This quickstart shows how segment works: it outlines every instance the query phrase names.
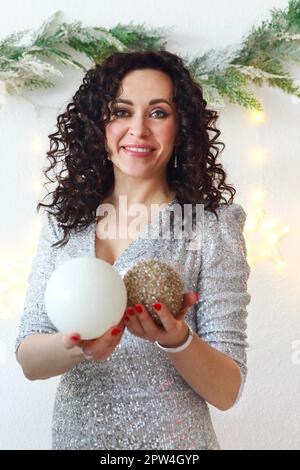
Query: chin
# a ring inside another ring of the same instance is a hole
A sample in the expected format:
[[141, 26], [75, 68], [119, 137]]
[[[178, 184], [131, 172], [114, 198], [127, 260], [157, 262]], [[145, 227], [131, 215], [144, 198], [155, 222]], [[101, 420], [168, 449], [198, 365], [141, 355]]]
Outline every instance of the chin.
[[136, 171], [126, 169], [128, 170], [122, 170], [123, 174], [128, 175], [126, 176], [141, 178], [146, 178], [152, 174], [153, 174], [153, 172], [147, 171], [142, 171], [136, 170]]
[[133, 162], [133, 164], [122, 164], [116, 163], [115, 165], [117, 166], [118, 170], [125, 174], [129, 176], [140, 177], [147, 176], [151, 173], [153, 173], [153, 167], [148, 164], [149, 165], [138, 165], [137, 162]]

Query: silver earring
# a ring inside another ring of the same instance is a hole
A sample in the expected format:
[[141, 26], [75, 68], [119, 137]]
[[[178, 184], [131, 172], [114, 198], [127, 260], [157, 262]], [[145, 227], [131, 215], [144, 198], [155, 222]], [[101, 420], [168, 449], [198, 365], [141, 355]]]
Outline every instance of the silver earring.
[[108, 159], [110, 161], [111, 160], [109, 156], [106, 157], [106, 155], [103, 160], [103, 166], [106, 166], [107, 164]]
[[174, 167], [175, 168], [177, 168], [178, 164], [177, 166], [177, 153], [175, 152]]

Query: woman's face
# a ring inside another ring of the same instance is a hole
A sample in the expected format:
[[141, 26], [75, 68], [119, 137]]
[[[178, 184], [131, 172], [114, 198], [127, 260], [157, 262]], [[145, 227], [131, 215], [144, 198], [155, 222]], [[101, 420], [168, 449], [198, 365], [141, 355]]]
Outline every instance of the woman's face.
[[[109, 155], [114, 165], [126, 175], [144, 177], [163, 174], [172, 155], [177, 129], [177, 120], [175, 104], [172, 99], [173, 95], [173, 84], [171, 78], [163, 72], [151, 69], [130, 71], [122, 80], [122, 93], [110, 105], [113, 114], [111, 120], [106, 127], [106, 136]], [[129, 147], [141, 146], [139, 153]], [[142, 153], [144, 147], [148, 148], [148, 152]]]

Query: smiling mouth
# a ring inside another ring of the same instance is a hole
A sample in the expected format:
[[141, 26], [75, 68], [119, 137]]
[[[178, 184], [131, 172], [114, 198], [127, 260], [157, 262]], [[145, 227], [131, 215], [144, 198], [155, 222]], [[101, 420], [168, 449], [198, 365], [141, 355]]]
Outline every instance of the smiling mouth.
[[121, 147], [126, 153], [126, 154], [130, 156], [143, 157], [151, 155], [156, 149], [138, 150], [130, 150], [129, 148]]

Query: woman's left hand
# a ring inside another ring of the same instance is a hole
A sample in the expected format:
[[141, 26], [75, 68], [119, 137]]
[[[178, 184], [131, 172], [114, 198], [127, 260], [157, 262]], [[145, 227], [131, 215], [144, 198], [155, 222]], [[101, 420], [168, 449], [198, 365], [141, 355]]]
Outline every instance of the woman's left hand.
[[184, 343], [188, 336], [188, 329], [187, 325], [183, 319], [188, 309], [198, 301], [198, 292], [194, 292], [183, 293], [183, 305], [179, 312], [175, 317], [163, 303], [157, 302], [152, 305], [162, 323], [162, 326], [157, 325], [147, 310], [142, 304], [138, 304], [133, 307], [129, 307], [126, 311], [124, 317], [124, 323], [132, 334], [152, 342], [158, 341], [163, 347], [176, 347]]

